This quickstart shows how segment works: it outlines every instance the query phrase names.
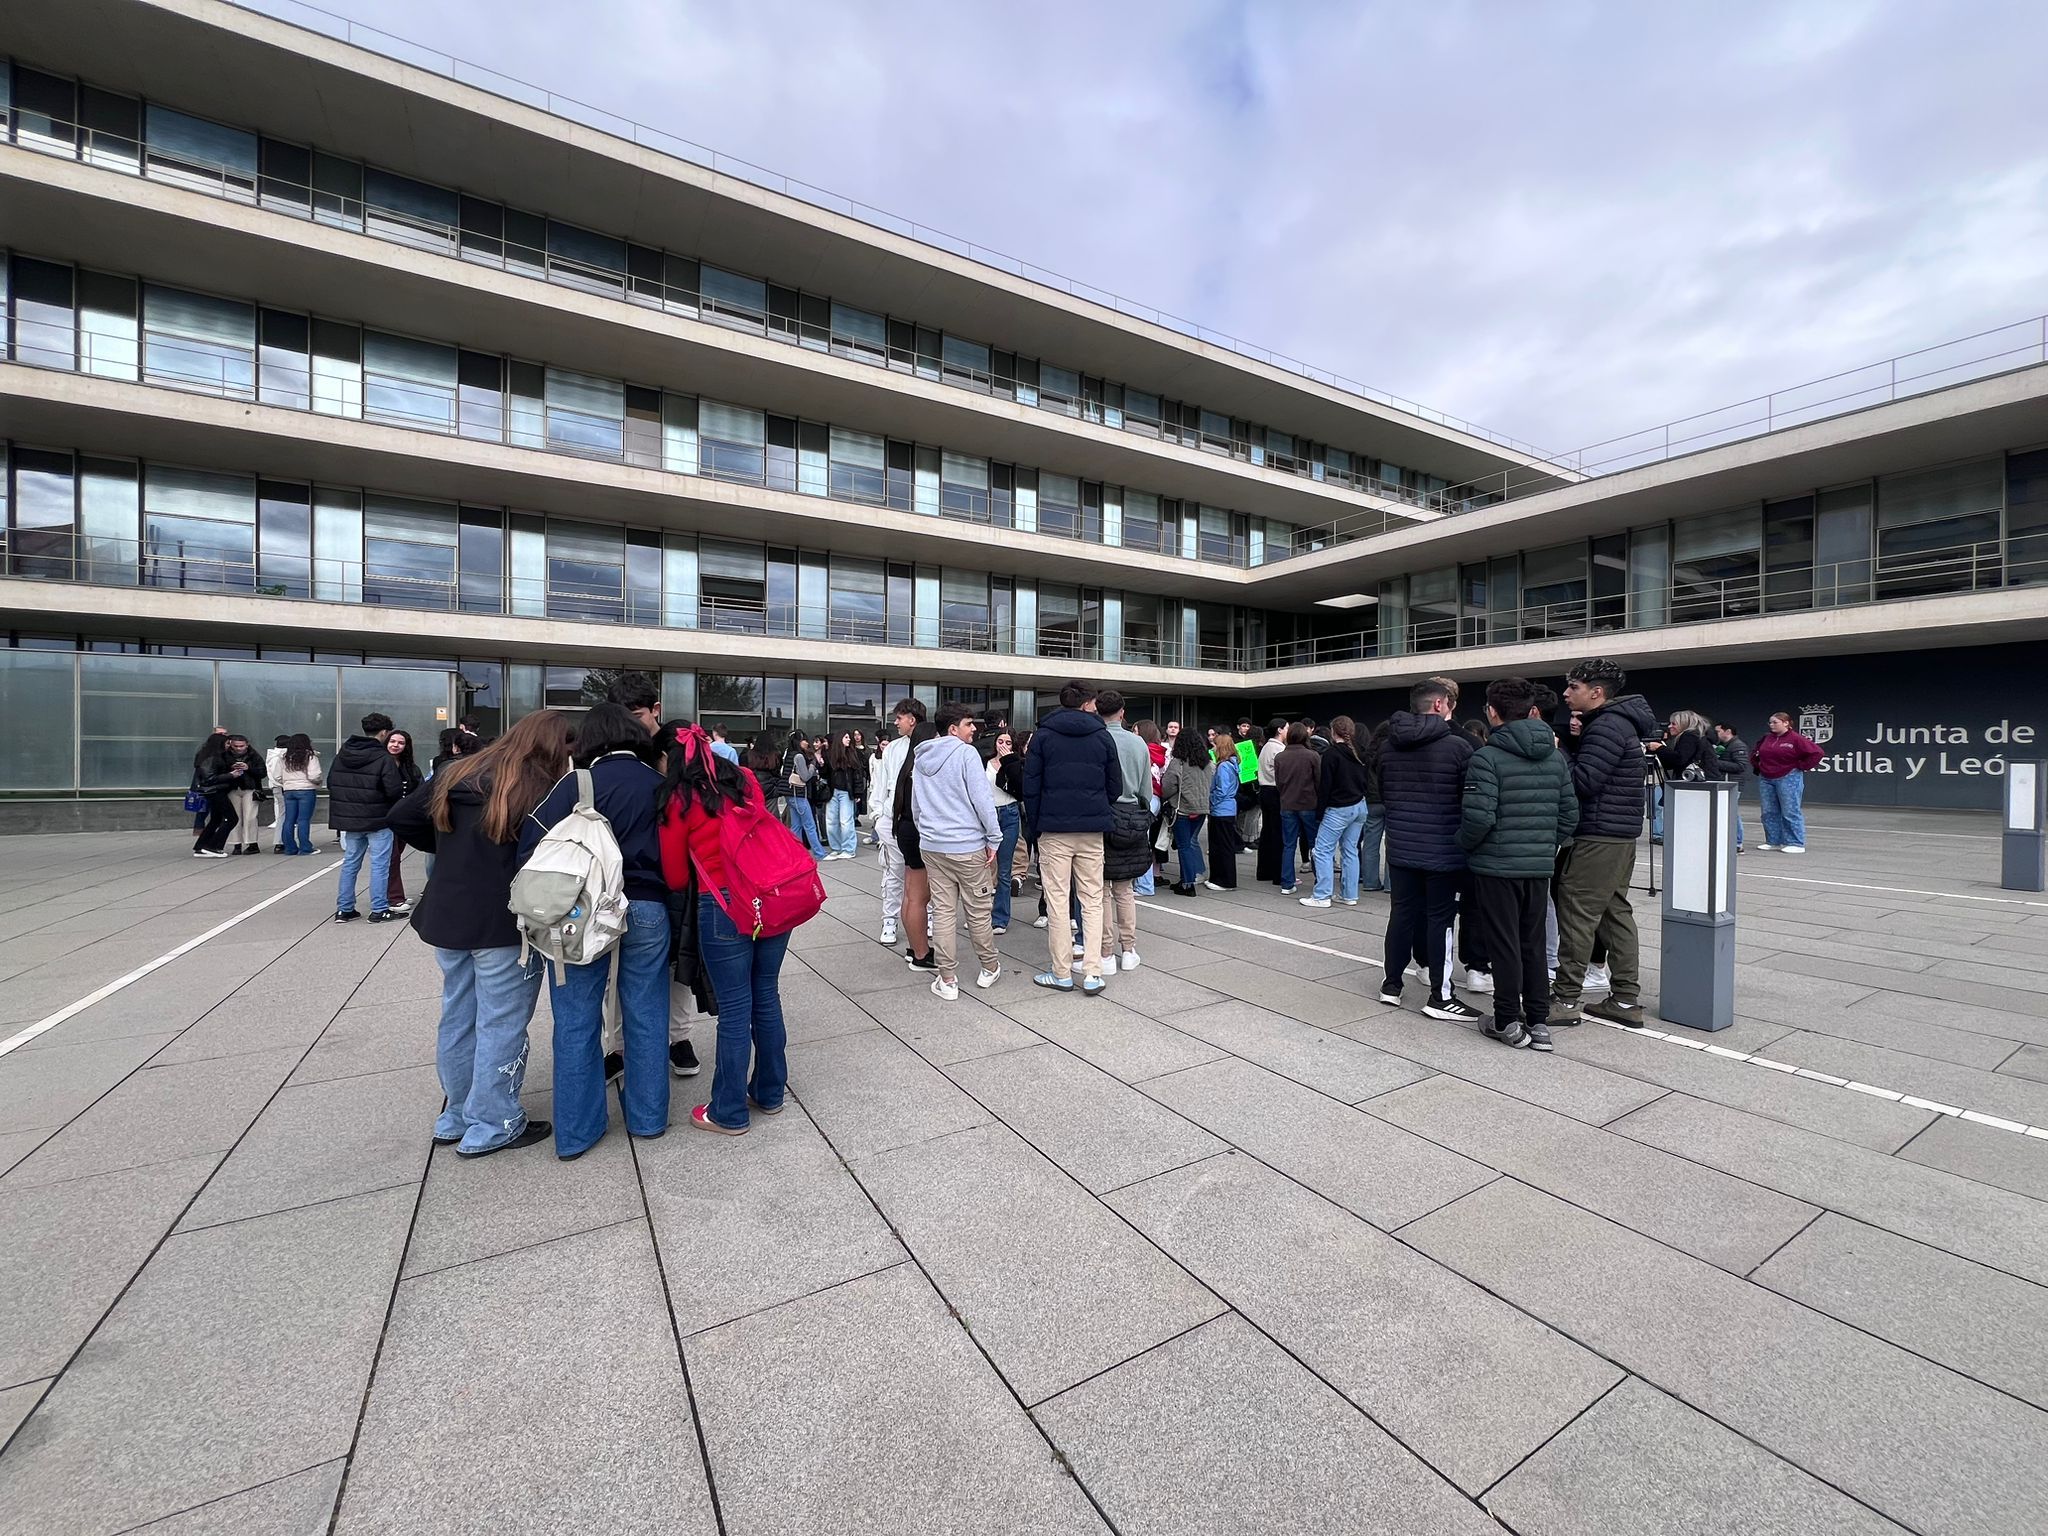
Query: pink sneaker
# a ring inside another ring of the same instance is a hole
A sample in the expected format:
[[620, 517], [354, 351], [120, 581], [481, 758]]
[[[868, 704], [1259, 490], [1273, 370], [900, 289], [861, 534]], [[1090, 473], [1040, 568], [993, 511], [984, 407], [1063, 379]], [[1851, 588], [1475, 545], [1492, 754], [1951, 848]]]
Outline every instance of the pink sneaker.
[[708, 1111], [708, 1105], [698, 1105], [691, 1110], [690, 1117], [691, 1123], [700, 1129], [727, 1136], [738, 1136], [746, 1134], [748, 1127], [735, 1129], [724, 1127], [711, 1120]]

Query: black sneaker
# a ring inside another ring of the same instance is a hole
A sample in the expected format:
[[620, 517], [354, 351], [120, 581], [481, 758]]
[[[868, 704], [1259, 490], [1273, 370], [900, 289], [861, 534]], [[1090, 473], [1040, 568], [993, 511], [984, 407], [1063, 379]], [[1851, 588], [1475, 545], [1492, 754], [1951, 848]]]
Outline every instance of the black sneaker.
[[402, 920], [403, 914], [391, 909], [387, 909], [383, 911], [374, 911], [369, 914], [369, 921], [374, 924]]
[[1431, 999], [1425, 1003], [1422, 1011], [1426, 1017], [1449, 1022], [1472, 1023], [1480, 1021], [1484, 1015], [1453, 995], [1445, 999]]
[[468, 1151], [458, 1148], [457, 1157], [471, 1160], [488, 1156], [500, 1151], [520, 1149], [534, 1145], [552, 1136], [552, 1126], [550, 1122], [530, 1119], [520, 1134], [506, 1142], [477, 1151]]
[[274, 845], [271, 851], [275, 855], [283, 855], [288, 851], [281, 845]]
[[694, 1077], [700, 1073], [700, 1066], [690, 1040], [681, 1040], [670, 1043], [669, 1054], [673, 1076], [680, 1078]]
[[921, 957], [906, 949], [905, 958], [910, 968], [914, 970], [936, 972], [937, 966], [935, 951], [929, 950]]
[[1541, 1021], [1525, 1026], [1528, 1036], [1528, 1044], [1534, 1051], [1549, 1052], [1553, 1050], [1553, 1041], [1546, 1024]]
[[1399, 983], [1389, 985], [1384, 983], [1375, 996], [1377, 1001], [1385, 1005], [1399, 1007], [1402, 1003], [1402, 989]]
[[608, 1052], [603, 1059], [604, 1074], [607, 1084], [617, 1084], [622, 1081], [625, 1068], [625, 1060], [622, 1052]]
[[1505, 1026], [1489, 1022], [1483, 1028], [1483, 1032], [1487, 1037], [1498, 1041], [1512, 1048], [1526, 1048], [1532, 1044], [1531, 1037], [1519, 1021], [1509, 1021]]
[[355, 909], [340, 910], [334, 914], [333, 921], [337, 923], [343, 923], [356, 920], [361, 914]]
[[1645, 1015], [1640, 1003], [1623, 1003], [1610, 996], [1598, 1003], [1586, 1006], [1583, 1010], [1586, 1016], [1618, 1024], [1630, 1029], [1641, 1029], [1645, 1027]]

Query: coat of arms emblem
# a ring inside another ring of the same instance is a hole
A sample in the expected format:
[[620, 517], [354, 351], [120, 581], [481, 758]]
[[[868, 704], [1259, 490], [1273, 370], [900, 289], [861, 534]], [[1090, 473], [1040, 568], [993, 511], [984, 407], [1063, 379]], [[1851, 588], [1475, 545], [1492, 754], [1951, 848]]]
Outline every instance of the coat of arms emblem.
[[1835, 706], [1831, 704], [1806, 704], [1801, 706], [1797, 720], [1797, 730], [1819, 745], [1825, 745], [1834, 735]]

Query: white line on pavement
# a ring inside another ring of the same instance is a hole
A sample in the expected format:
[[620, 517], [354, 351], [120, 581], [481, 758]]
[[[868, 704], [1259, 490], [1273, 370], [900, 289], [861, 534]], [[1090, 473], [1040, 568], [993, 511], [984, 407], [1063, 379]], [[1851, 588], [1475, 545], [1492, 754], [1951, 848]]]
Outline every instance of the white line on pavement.
[[1985, 903], [2011, 905], [2048, 910], [2048, 902], [1973, 895], [1952, 892], [1890, 887], [1850, 882], [1767, 874], [1744, 869], [1741, 878], [1765, 880], [1893, 894], [1906, 894]]
[[[1750, 1053], [1739, 1052], [1712, 1042], [1710, 1038], [1671, 1033], [1647, 1027], [1632, 1029], [1616, 1022], [1589, 1018], [1587, 1022], [1598, 1022], [1626, 1034], [1662, 1041], [1730, 1061], [1751, 1064], [1827, 1085], [1884, 1099], [1992, 1128], [2048, 1141], [2048, 1127], [2032, 1126], [2000, 1117], [1838, 1077]], [[1292, 946], [1376, 966], [1384, 961], [1232, 923], [1149, 901], [1140, 901], [1137, 905], [1155, 911]], [[2035, 907], [2045, 903], [2022, 903]], [[1839, 882], [1805, 882], [1828, 884]]]
[[338, 862], [329, 865], [104, 986], [89, 995], [34, 1023], [0, 1043], [0, 1058], [191, 951], [340, 867]]

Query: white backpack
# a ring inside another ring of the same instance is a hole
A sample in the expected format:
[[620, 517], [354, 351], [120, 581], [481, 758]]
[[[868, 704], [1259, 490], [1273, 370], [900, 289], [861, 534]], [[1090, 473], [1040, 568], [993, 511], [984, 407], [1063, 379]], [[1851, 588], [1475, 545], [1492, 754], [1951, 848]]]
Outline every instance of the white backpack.
[[580, 769], [576, 771], [577, 802], [573, 810], [547, 832], [512, 880], [508, 905], [520, 927], [522, 964], [530, 951], [537, 951], [555, 964], [557, 981], [561, 966], [587, 964], [602, 958], [615, 947], [628, 926], [628, 907], [623, 885], [623, 860], [609, 821], [595, 809], [591, 773]]

